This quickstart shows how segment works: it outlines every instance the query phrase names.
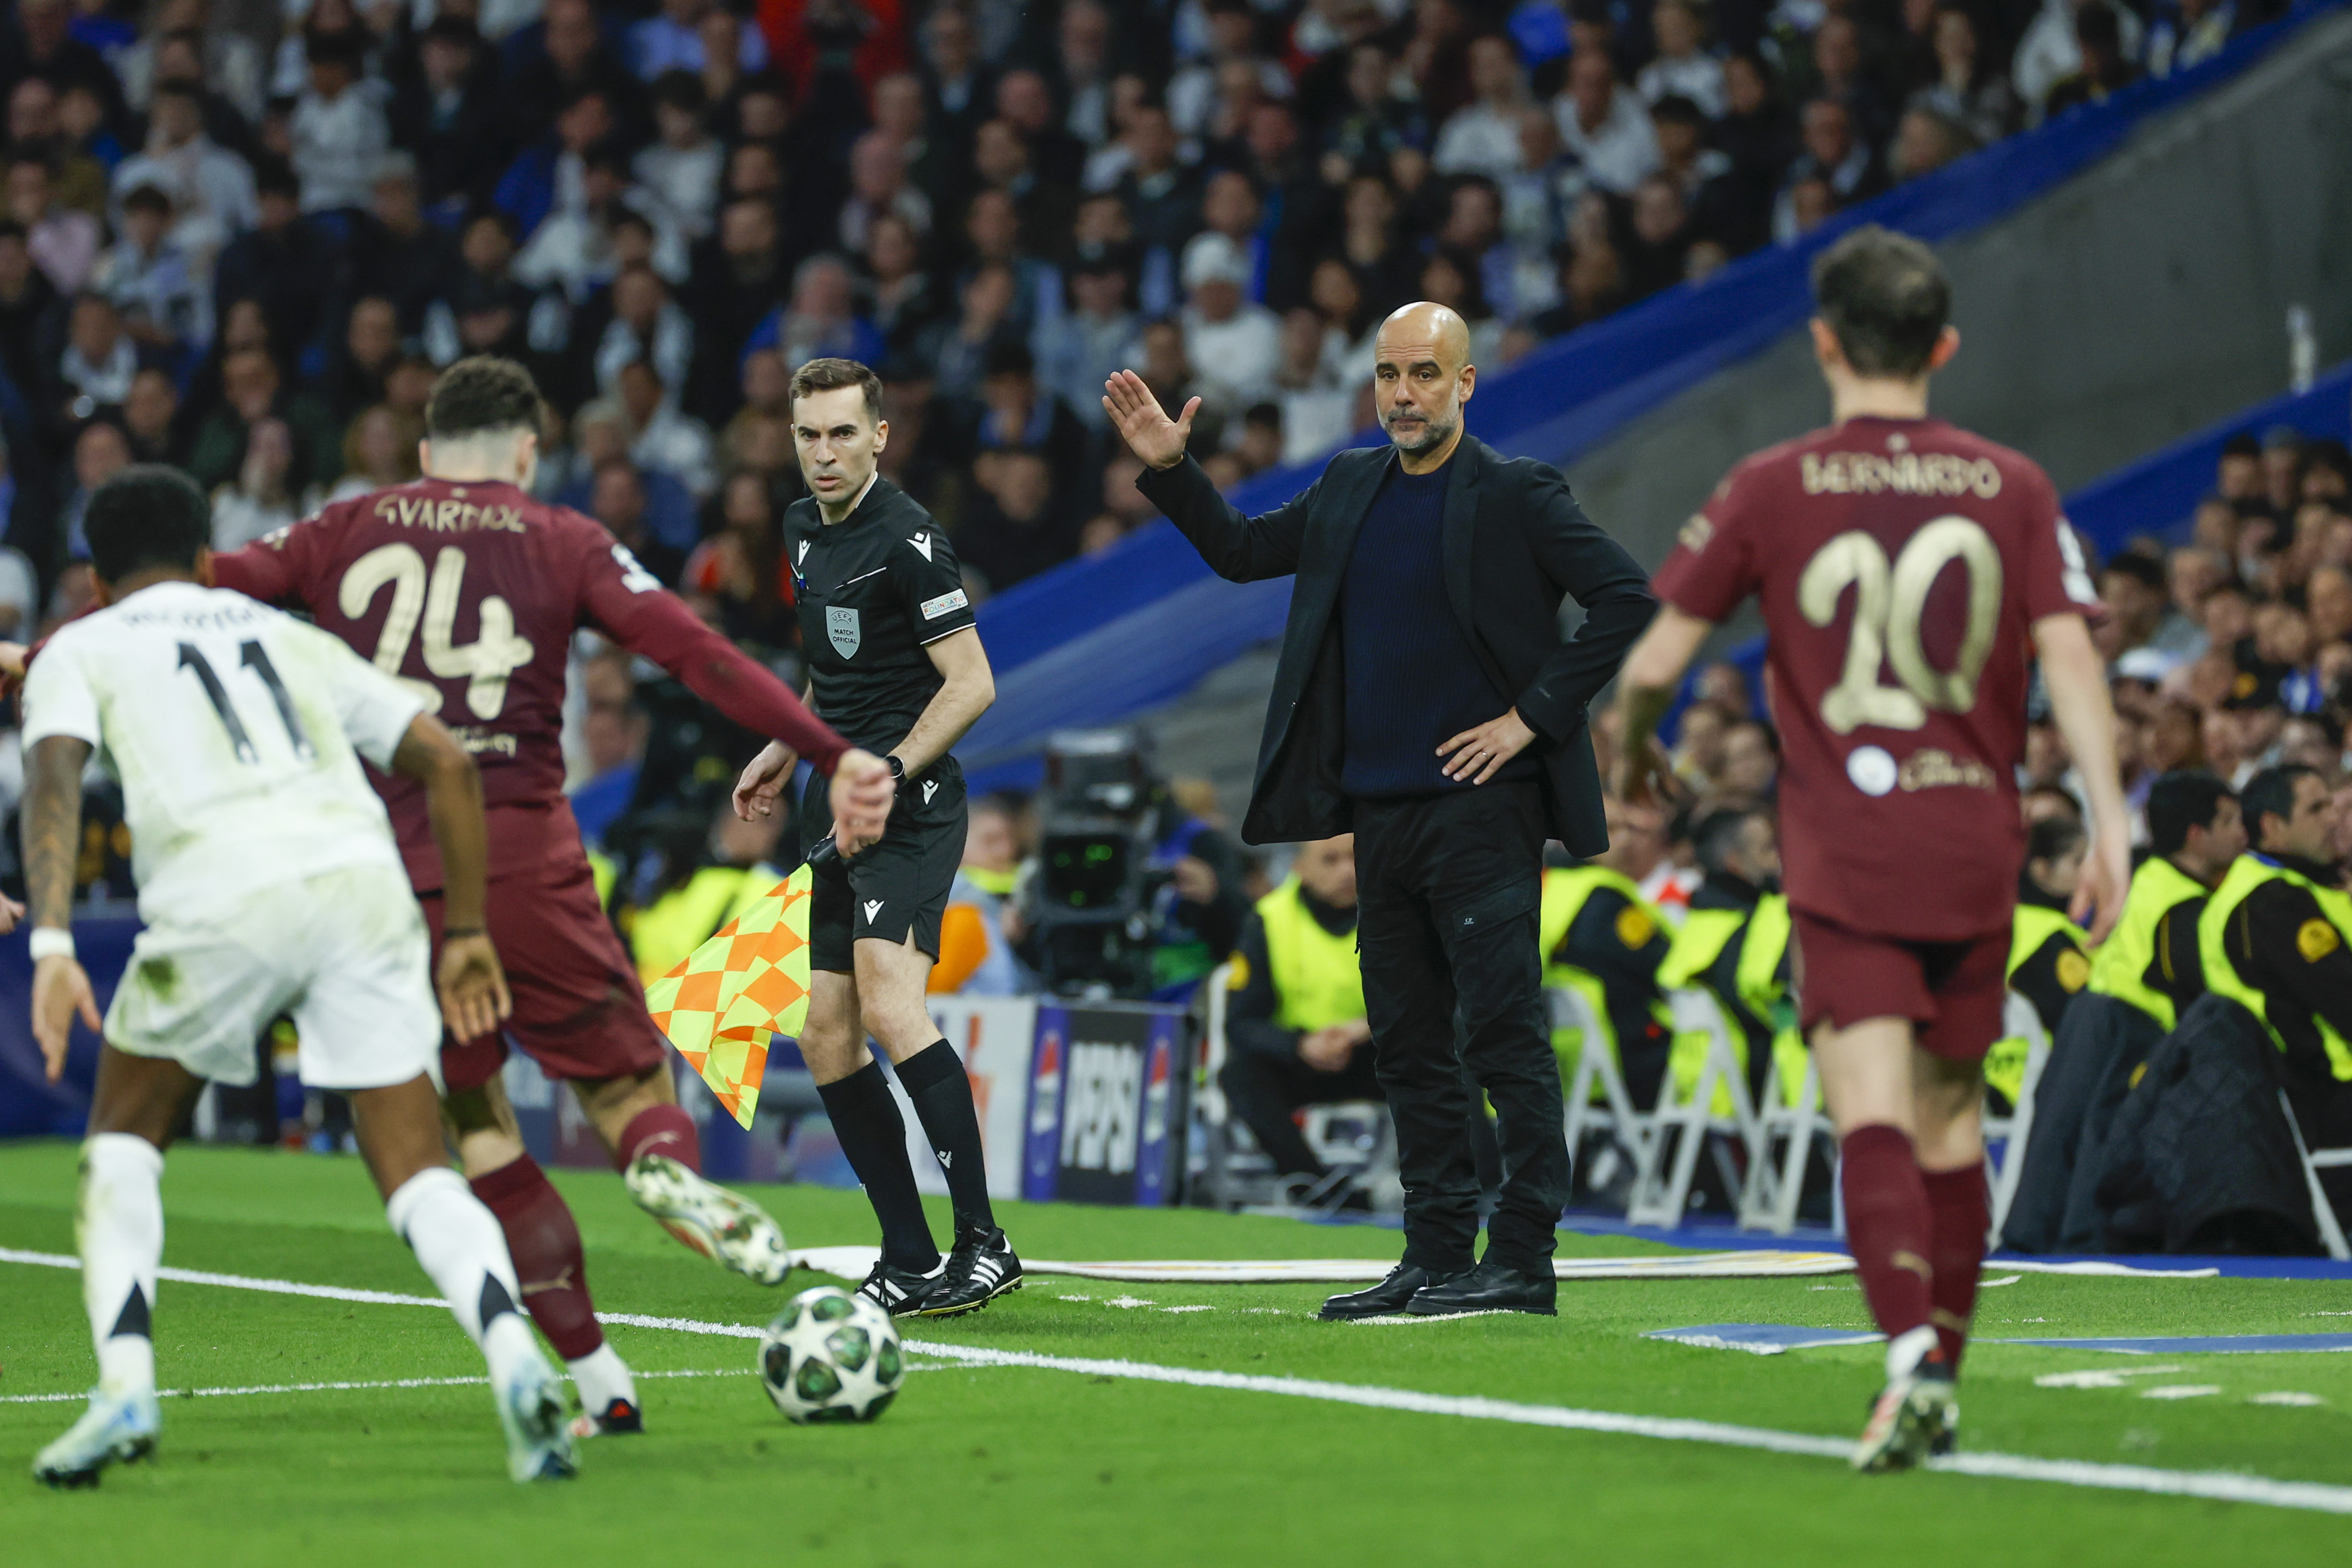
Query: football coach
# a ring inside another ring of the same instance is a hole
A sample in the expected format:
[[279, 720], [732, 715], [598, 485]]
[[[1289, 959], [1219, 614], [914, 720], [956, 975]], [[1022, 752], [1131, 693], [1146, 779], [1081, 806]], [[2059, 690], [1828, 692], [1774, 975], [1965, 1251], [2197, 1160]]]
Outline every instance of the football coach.
[[[1360, 889], [1359, 952], [1378, 1073], [1395, 1119], [1405, 1200], [1403, 1258], [1381, 1284], [1326, 1302], [1324, 1318], [1506, 1310], [1553, 1313], [1555, 1228], [1570, 1191], [1561, 1087], [1540, 989], [1538, 926], [1543, 842], [1556, 837], [1577, 857], [1599, 855], [1608, 843], [1586, 712], [1654, 611], [1645, 575], [1623, 549], [1585, 517], [1559, 471], [1533, 460], [1505, 458], [1462, 429], [1475, 380], [1465, 322], [1450, 309], [1423, 301], [1387, 317], [1376, 338], [1375, 405], [1391, 447], [1340, 452], [1305, 492], [1272, 512], [1248, 519], [1227, 503], [1186, 448], [1197, 397], [1172, 421], [1131, 370], [1108, 381], [1104, 406], [1146, 468], [1138, 484], [1227, 580], [1297, 575], [1243, 837], [1253, 844], [1315, 840], [1353, 831]], [[1468, 1139], [1466, 1073], [1496, 1109], [1504, 1179], [1483, 1262], [1473, 1265], [1479, 1195]], [[1559, 628], [1563, 595], [1586, 615], [1572, 637]]]

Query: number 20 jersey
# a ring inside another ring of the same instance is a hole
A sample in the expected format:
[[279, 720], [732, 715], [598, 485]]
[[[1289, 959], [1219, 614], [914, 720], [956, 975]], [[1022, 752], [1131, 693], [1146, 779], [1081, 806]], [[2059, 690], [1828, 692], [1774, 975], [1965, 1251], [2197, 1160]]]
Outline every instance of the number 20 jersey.
[[1964, 941], [2008, 927], [2024, 851], [2015, 775], [2023, 747], [2032, 624], [2053, 614], [2088, 612], [2097, 600], [2048, 477], [2029, 458], [1940, 421], [1860, 417], [1755, 455], [1733, 469], [1685, 528], [1654, 584], [1662, 599], [1693, 616], [1721, 622], [1750, 594], [1758, 595], [1768, 631], [1768, 688], [1783, 749], [1779, 800], [1786, 889], [1793, 907], [1855, 931], [1918, 942]]

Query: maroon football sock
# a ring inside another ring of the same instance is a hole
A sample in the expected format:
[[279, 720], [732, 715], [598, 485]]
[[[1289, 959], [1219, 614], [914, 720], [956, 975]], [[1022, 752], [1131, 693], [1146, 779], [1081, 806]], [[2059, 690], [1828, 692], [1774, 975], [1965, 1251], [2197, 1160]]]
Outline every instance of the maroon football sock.
[[472, 1191], [500, 1222], [521, 1289], [522, 1303], [551, 1344], [566, 1362], [589, 1355], [605, 1342], [587, 1289], [582, 1242], [572, 1212], [532, 1158], [528, 1154], [471, 1181]]
[[1928, 1203], [1911, 1136], [1891, 1124], [1868, 1124], [1850, 1132], [1841, 1143], [1843, 1191], [1848, 1242], [1873, 1318], [1891, 1340], [1932, 1321], [1933, 1236]]
[[1932, 1314], [1944, 1358], [1957, 1370], [1969, 1332], [1981, 1269], [1990, 1222], [1990, 1196], [1981, 1163], [1955, 1171], [1924, 1173], [1922, 1179], [1931, 1216]]
[[698, 1173], [701, 1171], [698, 1134], [691, 1117], [677, 1104], [650, 1106], [632, 1119], [625, 1128], [613, 1155], [617, 1169], [625, 1170], [642, 1153], [664, 1154]]

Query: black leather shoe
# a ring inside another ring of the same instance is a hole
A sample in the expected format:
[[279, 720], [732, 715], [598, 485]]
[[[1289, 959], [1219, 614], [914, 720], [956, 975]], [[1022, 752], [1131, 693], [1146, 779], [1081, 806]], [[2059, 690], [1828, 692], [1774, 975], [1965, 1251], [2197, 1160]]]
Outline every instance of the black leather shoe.
[[1548, 1268], [1541, 1274], [1526, 1273], [1496, 1263], [1484, 1261], [1468, 1272], [1431, 1285], [1415, 1293], [1403, 1310], [1415, 1316], [1442, 1316], [1496, 1310], [1506, 1310], [1541, 1315], [1556, 1315], [1557, 1281]]
[[1360, 1291], [1330, 1297], [1323, 1305], [1318, 1316], [1325, 1321], [1361, 1319], [1402, 1312], [1418, 1293], [1458, 1277], [1454, 1275], [1430, 1271], [1415, 1266], [1401, 1263], [1378, 1283]]

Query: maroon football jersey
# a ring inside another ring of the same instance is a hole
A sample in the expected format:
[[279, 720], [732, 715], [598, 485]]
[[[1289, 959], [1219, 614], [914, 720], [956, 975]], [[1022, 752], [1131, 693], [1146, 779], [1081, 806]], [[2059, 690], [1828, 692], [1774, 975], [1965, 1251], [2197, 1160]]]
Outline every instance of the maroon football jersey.
[[1784, 748], [1779, 801], [1786, 889], [1793, 907], [1861, 931], [1915, 941], [1961, 941], [2008, 927], [2024, 853], [2015, 773], [2022, 753], [2033, 623], [2053, 614], [2087, 612], [2097, 599], [2049, 479], [2031, 459], [1940, 421], [1861, 417], [1759, 453], [1735, 468], [1686, 527], [1654, 584], [1663, 600], [1693, 616], [1721, 622], [1751, 593], [1759, 595], [1768, 631], [1769, 694]]
[[[781, 740], [828, 773], [846, 743], [815, 719], [777, 679], [698, 620], [593, 518], [538, 500], [510, 483], [425, 479], [340, 502], [247, 548], [215, 557], [215, 582], [259, 600], [305, 611], [380, 668], [415, 686], [478, 763], [488, 807], [551, 808], [562, 800], [565, 769], [560, 742], [569, 648], [574, 630], [586, 626], [662, 666], [747, 729]], [[440, 870], [421, 784], [377, 775], [413, 879], [421, 891], [440, 886]], [[536, 857], [535, 837], [521, 828], [492, 836], [494, 870]]]

